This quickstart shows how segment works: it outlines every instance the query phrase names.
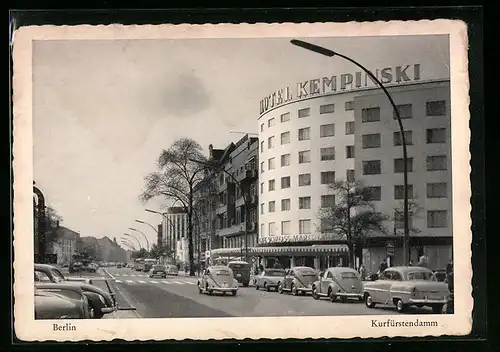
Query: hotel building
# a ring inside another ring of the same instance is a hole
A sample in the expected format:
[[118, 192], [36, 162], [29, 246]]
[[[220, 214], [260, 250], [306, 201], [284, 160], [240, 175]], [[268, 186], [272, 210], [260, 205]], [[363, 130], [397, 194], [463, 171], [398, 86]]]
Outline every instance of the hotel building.
[[[387, 96], [366, 76], [358, 72], [298, 83], [296, 91], [286, 87], [261, 100], [261, 113], [259, 117], [259, 243], [255, 250], [264, 260], [264, 267], [271, 264], [270, 257], [284, 266], [305, 265], [320, 269], [345, 263], [347, 254], [345, 238], [322, 232], [318, 214], [319, 209], [335, 203], [335, 197], [328, 187], [334, 180], [359, 180], [374, 193], [372, 199], [376, 211], [386, 214], [388, 218], [384, 225], [388, 230], [384, 233], [371, 233], [365, 237], [364, 246], [355, 250], [356, 266], [363, 262], [369, 271], [377, 271], [380, 261], [388, 257], [391, 265], [402, 264], [402, 220], [399, 214], [403, 180], [401, 161], [402, 155], [398, 124]], [[412, 212], [411, 234], [412, 259], [415, 263], [420, 255], [427, 255], [431, 269], [443, 269], [451, 257], [452, 240], [451, 219], [450, 87], [448, 78], [441, 80], [421, 80], [419, 65], [380, 69], [375, 74], [380, 77], [399, 106], [409, 144], [410, 169], [409, 178]]]
[[166, 259], [176, 263], [184, 264], [189, 262], [188, 253], [187, 230], [187, 215], [183, 207], [170, 207], [167, 212], [163, 216], [161, 229], [163, 233], [163, 242], [172, 252], [172, 256]]

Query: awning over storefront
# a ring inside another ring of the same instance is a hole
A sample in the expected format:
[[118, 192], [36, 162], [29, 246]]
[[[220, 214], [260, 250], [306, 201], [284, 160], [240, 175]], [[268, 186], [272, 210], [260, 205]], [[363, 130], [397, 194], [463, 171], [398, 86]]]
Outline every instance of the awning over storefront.
[[[261, 247], [248, 247], [248, 255], [252, 256], [259, 255], [269, 255], [302, 256], [319, 255], [323, 254], [328, 255], [347, 253], [348, 249], [347, 245], [339, 244], [335, 245], [323, 245], [301, 246], [283, 246]], [[211, 251], [211, 255], [215, 256], [234, 255], [238, 255], [245, 254], [245, 249], [239, 248], [219, 248]]]

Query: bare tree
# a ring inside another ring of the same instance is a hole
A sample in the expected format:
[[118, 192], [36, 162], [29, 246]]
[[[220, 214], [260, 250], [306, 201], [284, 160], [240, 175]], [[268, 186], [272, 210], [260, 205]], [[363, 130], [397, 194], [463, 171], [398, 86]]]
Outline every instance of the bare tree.
[[[415, 233], [420, 233], [421, 230], [413, 226], [413, 219], [417, 218], [423, 209], [418, 203], [415, 199], [409, 199], [408, 206], [408, 212], [410, 221], [409, 228], [410, 232]], [[399, 201], [394, 209], [394, 213], [390, 215], [392, 215], [392, 219], [395, 223], [400, 222], [402, 223], [404, 218], [404, 205], [403, 201]], [[395, 235], [397, 232], [396, 225], [394, 229]]]
[[190, 267], [190, 275], [195, 276], [194, 265], [193, 237], [194, 217], [194, 192], [198, 183], [202, 181], [205, 167], [193, 160], [207, 161], [203, 155], [201, 146], [193, 140], [188, 138], [182, 138], [174, 142], [168, 150], [163, 150], [158, 159], [158, 165], [159, 171], [151, 173], [145, 177], [145, 187], [140, 197], [144, 203], [155, 197], [162, 196], [181, 205], [187, 215], [188, 229], [187, 227], [188, 252]]
[[329, 204], [323, 204], [318, 213], [318, 219], [321, 221], [320, 232], [325, 233], [338, 240], [345, 240], [348, 247], [349, 255], [349, 266], [354, 268], [354, 244], [362, 245], [365, 236], [372, 231], [386, 233], [383, 223], [387, 218], [387, 216], [374, 210], [374, 206], [371, 201], [372, 195], [367, 188], [364, 188], [360, 182], [343, 181], [336, 181], [327, 185], [331, 195], [334, 195], [334, 201]]

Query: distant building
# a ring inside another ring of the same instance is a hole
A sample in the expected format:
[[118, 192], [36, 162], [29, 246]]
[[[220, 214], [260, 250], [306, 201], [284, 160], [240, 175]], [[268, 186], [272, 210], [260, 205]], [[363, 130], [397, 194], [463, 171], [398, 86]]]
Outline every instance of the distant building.
[[80, 235], [76, 232], [68, 228], [64, 227], [59, 227], [53, 230], [53, 235], [54, 241], [48, 244], [47, 252], [53, 254], [57, 254], [57, 264], [69, 264], [72, 260], [73, 254], [77, 253], [77, 243], [79, 239]]
[[167, 213], [163, 216], [161, 229], [163, 233], [163, 242], [171, 252], [171, 256], [165, 260], [167, 261], [184, 264], [189, 262], [188, 254], [187, 233], [187, 214], [183, 207], [169, 207]]

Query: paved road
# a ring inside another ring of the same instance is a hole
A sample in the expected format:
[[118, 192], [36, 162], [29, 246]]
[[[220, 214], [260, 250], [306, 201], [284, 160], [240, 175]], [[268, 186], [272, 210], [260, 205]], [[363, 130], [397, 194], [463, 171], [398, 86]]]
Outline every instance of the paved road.
[[[123, 307], [127, 305], [136, 307], [136, 313], [142, 318], [218, 317], [236, 316], [240, 317], [289, 316], [324, 316], [347, 315], [381, 315], [398, 314], [393, 307], [370, 309], [360, 302], [344, 303], [331, 303], [328, 299], [315, 300], [309, 296], [294, 296], [287, 294], [281, 295], [275, 292], [258, 291], [253, 287], [240, 287], [237, 296], [211, 296], [199, 293], [197, 287], [197, 278], [181, 276], [162, 279], [155, 278], [151, 279], [146, 274], [128, 269], [107, 268], [99, 270], [96, 274], [106, 276], [112, 287], [117, 293], [119, 305]], [[426, 309], [411, 309], [407, 314], [423, 314], [431, 312]]]

